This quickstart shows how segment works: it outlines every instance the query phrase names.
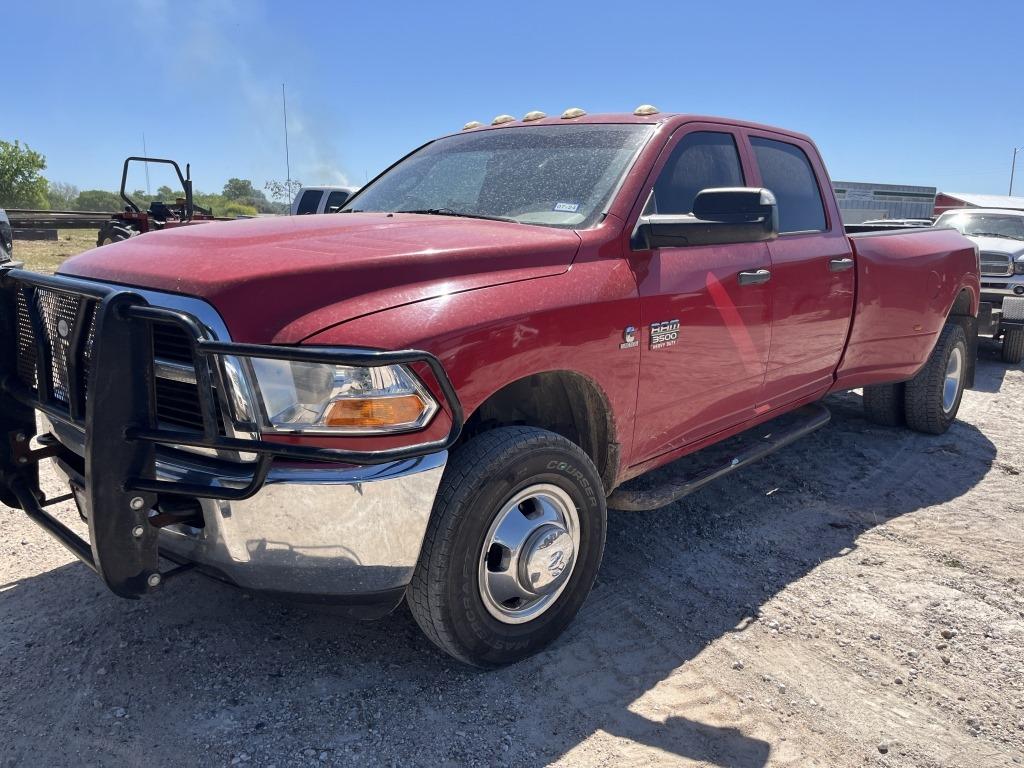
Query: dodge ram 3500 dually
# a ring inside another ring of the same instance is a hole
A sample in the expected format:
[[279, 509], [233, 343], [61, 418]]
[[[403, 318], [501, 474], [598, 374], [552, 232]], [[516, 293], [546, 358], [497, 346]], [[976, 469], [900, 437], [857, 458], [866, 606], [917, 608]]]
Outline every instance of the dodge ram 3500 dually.
[[[667, 503], [827, 422], [827, 394], [862, 387], [869, 419], [937, 434], [949, 428], [972, 373], [979, 296], [978, 251], [953, 228], [845, 234], [824, 165], [812, 141], [800, 134], [734, 120], [662, 113], [646, 106], [631, 114], [506, 117], [429, 142], [390, 167], [353, 196], [340, 214], [213, 223], [148, 234], [75, 256], [52, 277], [6, 266], [0, 273], [0, 499], [40, 523], [122, 597], [140, 597], [189, 567], [244, 588], [344, 604], [365, 616], [380, 615], [406, 600], [420, 626], [438, 646], [465, 662], [486, 667], [515, 661], [542, 648], [565, 628], [588, 596], [603, 555], [607, 509], [650, 509]], [[784, 416], [783, 426], [683, 481], [651, 482], [651, 470]], [[48, 499], [39, 488], [38, 462], [51, 457], [69, 480], [69, 494]], [[47, 508], [72, 497], [88, 527], [87, 542]]]

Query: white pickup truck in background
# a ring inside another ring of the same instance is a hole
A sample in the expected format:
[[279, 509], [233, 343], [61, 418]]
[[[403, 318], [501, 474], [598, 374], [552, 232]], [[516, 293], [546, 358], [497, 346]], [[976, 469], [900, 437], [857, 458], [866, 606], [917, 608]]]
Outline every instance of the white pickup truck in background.
[[354, 187], [334, 186], [322, 186], [320, 187], [303, 187], [295, 197], [292, 203], [291, 215], [299, 215], [330, 213], [337, 213], [358, 188]]
[[1024, 362], [1024, 211], [1004, 209], [963, 208], [944, 212], [935, 222], [935, 226], [949, 226], [958, 230], [979, 247], [982, 302], [979, 312], [979, 332], [1002, 340], [1002, 360], [1012, 364]]

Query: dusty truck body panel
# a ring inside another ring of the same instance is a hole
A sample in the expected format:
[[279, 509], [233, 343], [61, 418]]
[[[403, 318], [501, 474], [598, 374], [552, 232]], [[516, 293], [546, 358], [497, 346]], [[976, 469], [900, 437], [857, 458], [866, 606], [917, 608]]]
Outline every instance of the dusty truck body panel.
[[916, 374], [926, 360], [958, 297], [964, 295], [968, 300], [966, 315], [976, 316], [980, 297], [977, 255], [954, 230], [924, 228], [911, 232], [887, 232], [852, 236], [857, 265], [857, 306], [849, 340], [832, 390], [850, 389], [883, 382], [909, 379]]
[[[823, 163], [811, 139], [793, 132], [718, 118], [656, 114], [638, 115], [538, 117], [465, 131], [423, 146], [361, 189], [338, 215], [215, 223], [140, 236], [70, 259], [52, 280], [10, 272], [1, 309], [19, 342], [0, 360], [19, 408], [41, 408], [54, 425], [50, 448], [77, 489], [98, 486], [89, 430], [113, 430], [94, 409], [105, 395], [66, 380], [94, 363], [53, 353], [82, 345], [90, 311], [108, 319], [89, 332], [94, 355], [117, 330], [140, 358], [143, 385], [125, 394], [143, 424], [115, 434], [156, 448], [120, 486], [144, 491], [138, 502], [150, 566], [157, 553], [251, 589], [335, 599], [375, 613], [408, 596], [429, 637], [461, 659], [487, 666], [521, 656], [556, 634], [584, 599], [599, 562], [606, 497], [631, 479], [842, 389], [904, 385], [918, 423], [929, 403], [921, 377], [947, 355], [954, 396], [939, 427], [956, 416], [966, 342], [948, 330], [952, 322], [971, 332], [979, 297], [977, 250], [952, 229], [848, 237], [843, 228]], [[13, 453], [2, 462], [8, 502], [30, 507], [31, 478], [17, 471]], [[485, 548], [458, 568], [478, 574], [471, 584], [445, 572], [466, 535]], [[124, 500], [108, 489], [88, 492], [91, 508]], [[52, 335], [59, 321], [75, 328], [70, 346]], [[437, 163], [445, 163], [446, 185], [428, 181]], [[62, 414], [77, 398], [87, 407], [75, 419]], [[442, 584], [471, 592], [437, 596]], [[490, 532], [474, 514], [495, 515]], [[33, 431], [19, 409], [19, 429]]]
[[341, 319], [457, 291], [565, 272], [581, 242], [574, 232], [516, 226], [502, 222], [429, 219], [417, 215], [358, 214], [326, 217], [282, 217], [207, 224], [200, 228], [182, 228], [153, 236], [143, 236], [71, 258], [61, 267], [64, 274], [200, 297], [217, 307], [235, 340], [258, 343], [297, 343]]

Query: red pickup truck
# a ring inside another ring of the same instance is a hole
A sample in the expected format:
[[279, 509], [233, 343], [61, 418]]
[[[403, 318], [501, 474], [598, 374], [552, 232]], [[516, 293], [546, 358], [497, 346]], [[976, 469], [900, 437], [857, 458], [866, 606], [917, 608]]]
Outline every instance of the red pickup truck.
[[[645, 509], [665, 504], [825, 423], [827, 394], [862, 387], [868, 418], [935, 434], [948, 429], [972, 375], [979, 295], [978, 254], [954, 229], [872, 232], [850, 238], [845, 231], [815, 144], [801, 134], [733, 120], [662, 113], [645, 106], [633, 114], [503, 117], [427, 143], [384, 171], [334, 215], [214, 223], [143, 235], [71, 258], [54, 277], [5, 266], [0, 273], [0, 501], [20, 508], [68, 547], [119, 595], [138, 598], [190, 567], [246, 589], [342, 603], [365, 617], [387, 612], [406, 599], [418, 623], [438, 646], [471, 665], [497, 666], [536, 652], [566, 628], [591, 590], [602, 557], [608, 508]], [[758, 437], [692, 476], [661, 480], [653, 470], [742, 433]], [[67, 497], [47, 498], [39, 489], [38, 462], [52, 457], [71, 484]], [[46, 507], [72, 497], [89, 528], [86, 542]], [[765, 438], [755, 427], [781, 417], [788, 421]]]

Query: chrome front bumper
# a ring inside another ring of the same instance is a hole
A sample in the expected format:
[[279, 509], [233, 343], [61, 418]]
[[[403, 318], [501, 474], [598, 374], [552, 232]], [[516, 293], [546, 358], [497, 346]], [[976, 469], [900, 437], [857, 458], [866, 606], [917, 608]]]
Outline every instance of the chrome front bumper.
[[444, 453], [372, 467], [273, 469], [265, 486], [254, 497], [241, 501], [201, 500], [205, 527], [198, 529], [179, 525], [161, 529], [160, 550], [212, 570], [241, 587], [263, 591], [336, 598], [386, 592], [407, 587], [412, 577], [448, 453]]
[[[259, 493], [242, 501], [200, 499], [205, 527], [175, 525], [160, 529], [159, 551], [178, 562], [189, 562], [242, 588], [336, 602], [371, 602], [375, 595], [392, 600], [410, 583], [447, 458], [447, 451], [423, 457], [374, 466], [343, 467], [323, 466], [274, 468]], [[161, 479], [194, 481], [199, 479], [193, 466], [160, 463], [157, 470]]]

